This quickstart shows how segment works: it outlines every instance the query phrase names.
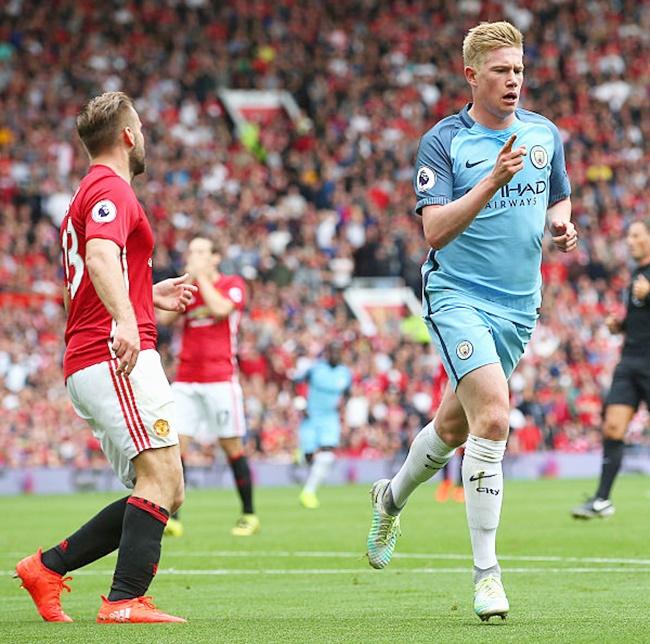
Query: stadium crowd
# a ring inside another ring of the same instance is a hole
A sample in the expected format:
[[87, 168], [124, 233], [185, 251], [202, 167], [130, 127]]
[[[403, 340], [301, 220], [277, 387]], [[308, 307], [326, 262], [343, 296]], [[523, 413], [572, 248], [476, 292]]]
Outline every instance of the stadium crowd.
[[[292, 378], [297, 360], [316, 356], [333, 338], [345, 343], [345, 360], [354, 372], [354, 384], [345, 410], [343, 454], [366, 457], [390, 456], [406, 448], [414, 432], [434, 413], [445, 381], [440, 361], [429, 346], [391, 332], [365, 338], [341, 296], [353, 277], [396, 276], [420, 293], [420, 265], [426, 253], [411, 187], [418, 138], [439, 119], [461, 108], [468, 98], [459, 48], [465, 31], [479, 20], [510, 19], [526, 34], [526, 76], [523, 106], [551, 117], [561, 128], [573, 190], [573, 214], [581, 235], [579, 251], [567, 257], [547, 247], [543, 267], [545, 290], [542, 318], [526, 355], [512, 379], [512, 452], [552, 449], [580, 451], [598, 448], [601, 405], [621, 343], [603, 326], [606, 312], [622, 310], [630, 266], [624, 238], [626, 223], [648, 212], [649, 66], [650, 3], [646, 0], [545, 1], [431, 0], [310, 2], [306, 0], [237, 0], [225, 4], [201, 0], [107, 0], [103, 2], [8, 0], [0, 9], [0, 466], [73, 464], [84, 467], [101, 461], [96, 441], [70, 407], [61, 374], [64, 316], [59, 297], [61, 286], [58, 226], [88, 162], [74, 133], [74, 115], [90, 95], [119, 88], [136, 97], [147, 140], [147, 172], [134, 186], [154, 225], [157, 243], [154, 267], [156, 279], [183, 272], [183, 252], [193, 235], [215, 238], [222, 252], [222, 270], [246, 277], [250, 299], [240, 337], [240, 365], [250, 432], [248, 448], [254, 457], [290, 460], [301, 412]], [[288, 89], [302, 112], [293, 125], [282, 119], [262, 125], [255, 145], [242, 144], [215, 93], [220, 88]], [[171, 374], [177, 342], [169, 329], [162, 329], [160, 347]], [[647, 413], [634, 421], [630, 441], [650, 443]], [[190, 461], [207, 464], [213, 452], [196, 446]]]

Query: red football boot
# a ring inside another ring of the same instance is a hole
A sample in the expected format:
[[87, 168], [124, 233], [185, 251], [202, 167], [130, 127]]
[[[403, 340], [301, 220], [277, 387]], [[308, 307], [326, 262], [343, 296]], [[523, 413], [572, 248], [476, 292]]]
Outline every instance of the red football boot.
[[156, 609], [152, 601], [152, 597], [146, 596], [123, 600], [115, 601], [109, 601], [106, 597], [102, 596], [102, 604], [96, 619], [97, 623], [111, 624], [128, 623], [186, 623], [185, 619], [167, 614]]
[[62, 609], [60, 599], [62, 590], [70, 592], [70, 588], [65, 582], [71, 580], [73, 577], [64, 577], [44, 566], [41, 557], [41, 548], [36, 553], [21, 560], [16, 566], [16, 576], [22, 580], [21, 586], [29, 592], [40, 615], [46, 622], [71, 622], [73, 621]]

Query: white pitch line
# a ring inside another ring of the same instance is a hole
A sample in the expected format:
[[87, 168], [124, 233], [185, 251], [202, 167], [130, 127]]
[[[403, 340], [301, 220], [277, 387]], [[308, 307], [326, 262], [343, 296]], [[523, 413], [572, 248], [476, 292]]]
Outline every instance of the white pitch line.
[[[241, 576], [264, 575], [277, 576], [354, 574], [379, 574], [375, 571], [368, 568], [336, 569], [172, 569], [159, 569], [156, 575], [195, 576]], [[642, 573], [650, 573], [650, 568], [548, 568], [544, 567], [536, 568], [525, 567], [523, 568], [504, 568], [503, 572], [507, 574], [554, 573]], [[471, 571], [466, 568], [430, 568], [403, 569], [392, 569], [387, 572], [395, 574], [457, 574], [470, 575]], [[108, 576], [113, 574], [113, 570], [79, 570], [70, 573], [74, 576]], [[0, 574], [11, 575], [15, 571], [2, 571]], [[387, 575], [385, 570], [382, 574]]]
[[[248, 558], [254, 557], [269, 558], [361, 558], [365, 557], [365, 553], [360, 552], [322, 551], [244, 551], [182, 551], [164, 550], [164, 557], [199, 557]], [[650, 559], [623, 558], [583, 557], [544, 556], [535, 556], [499, 555], [499, 559], [505, 561], [571, 563], [588, 563], [650, 565]], [[409, 559], [454, 560], [469, 561], [473, 558], [468, 554], [438, 553], [400, 553], [396, 552], [393, 556], [394, 559]]]

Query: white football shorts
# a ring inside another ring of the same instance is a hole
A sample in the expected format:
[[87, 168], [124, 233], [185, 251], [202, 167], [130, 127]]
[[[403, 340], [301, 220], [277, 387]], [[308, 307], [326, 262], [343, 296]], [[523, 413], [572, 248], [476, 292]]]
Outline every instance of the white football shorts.
[[207, 441], [219, 438], [243, 437], [246, 432], [246, 424], [245, 419], [242, 388], [237, 380], [208, 383], [173, 382], [172, 389], [176, 404], [177, 426], [179, 434]]
[[116, 371], [118, 364], [117, 359], [94, 364], [69, 376], [66, 385], [76, 413], [89, 423], [114, 471], [126, 487], [133, 488], [135, 481], [135, 470], [131, 461], [144, 450], [178, 445], [175, 417], [175, 408], [172, 391], [163, 369], [159, 354], [153, 348], [141, 352], [130, 376], [118, 375]]

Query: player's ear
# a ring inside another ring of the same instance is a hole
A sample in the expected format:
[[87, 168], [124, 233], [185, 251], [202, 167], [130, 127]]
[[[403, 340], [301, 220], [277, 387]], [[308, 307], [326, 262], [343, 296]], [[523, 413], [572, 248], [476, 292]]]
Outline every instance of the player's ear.
[[134, 147], [136, 142], [135, 133], [129, 125], [123, 128], [121, 135], [124, 142], [130, 147]]
[[472, 87], [476, 87], [478, 83], [477, 80], [478, 71], [474, 68], [469, 66], [465, 66], [464, 71], [465, 77], [468, 83]]

